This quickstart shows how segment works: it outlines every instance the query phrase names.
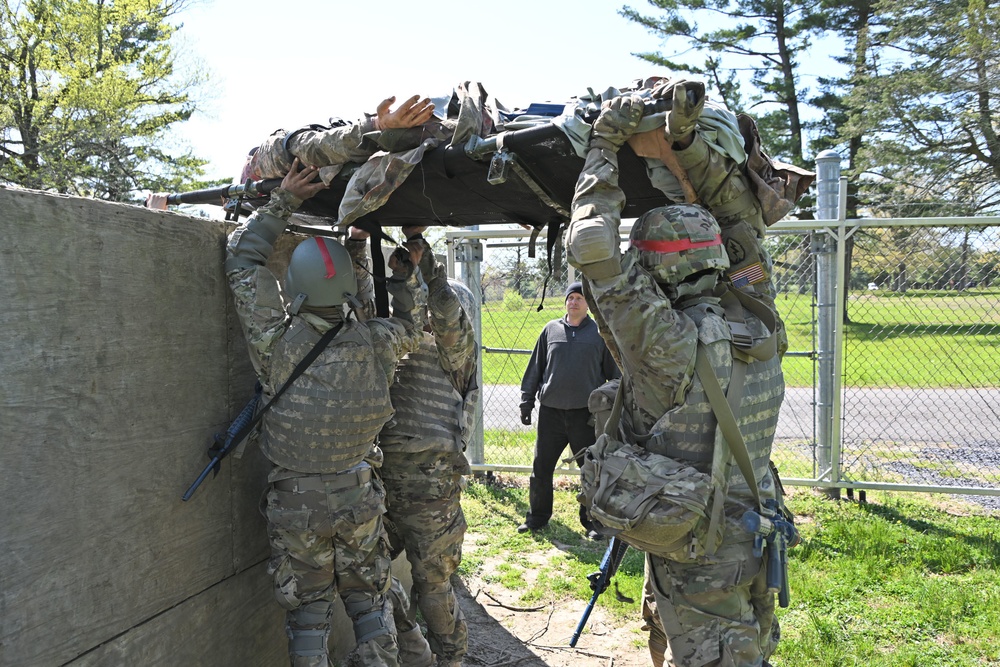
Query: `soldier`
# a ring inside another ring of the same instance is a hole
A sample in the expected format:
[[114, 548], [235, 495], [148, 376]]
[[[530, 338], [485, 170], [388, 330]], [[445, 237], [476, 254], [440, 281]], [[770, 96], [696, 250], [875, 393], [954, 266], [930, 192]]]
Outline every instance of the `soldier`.
[[[774, 335], [757, 316], [739, 304], [732, 316], [743, 321], [735, 324], [720, 303], [718, 281], [730, 264], [716, 218], [700, 206], [681, 204], [649, 210], [634, 223], [627, 252], [620, 251], [619, 228], [624, 195], [618, 185], [617, 150], [635, 131], [642, 114], [642, 98], [626, 95], [605, 103], [594, 125], [584, 167], [577, 183], [569, 232], [570, 261], [584, 273], [595, 318], [623, 372], [626, 440], [710, 474], [715, 450], [717, 421], [695, 368], [699, 355], [706, 355], [723, 389], [728, 387], [737, 364], [746, 364], [737, 418], [751, 459], [757, 493], [764, 499], [776, 499], [776, 481], [769, 468], [769, 456], [785, 386], [777, 354], [759, 361], [734, 346], [734, 339], [753, 348]], [[694, 552], [687, 546], [665, 553], [646, 552], [647, 599], [642, 613], [650, 631], [649, 649], [654, 664], [681, 667], [729, 665], [761, 667], [773, 651], [778, 637], [773, 595], [767, 592], [762, 558], [753, 554], [753, 538], [738, 523], [744, 511], [757, 508], [751, 486], [739, 474], [727, 479], [721, 539], [714, 551]], [[698, 150], [695, 123], [701, 108], [692, 105], [680, 84], [667, 118], [666, 139], [680, 159], [686, 148]], [[717, 156], [706, 162], [720, 168], [689, 169], [692, 183], [708, 205], [718, 193], [734, 192], [731, 180], [742, 176]]]
[[[345, 164], [351, 162], [363, 163], [375, 152], [398, 142], [400, 133], [427, 122], [432, 117], [434, 106], [429, 99], [412, 96], [392, 111], [391, 107], [396, 97], [385, 98], [378, 106], [376, 112], [355, 123], [336, 122], [327, 127], [313, 125], [290, 132], [278, 129], [248, 155], [241, 181], [248, 179], [277, 178], [287, 173], [292, 160], [297, 157], [304, 163], [318, 166], [320, 179], [329, 184]], [[364, 140], [369, 136], [373, 138], [372, 143]]]
[[[422, 249], [420, 269], [427, 286], [428, 321], [419, 349], [407, 355], [400, 363], [390, 392], [396, 416], [382, 430], [378, 441], [385, 457], [380, 472], [387, 494], [386, 526], [395, 557], [405, 549], [413, 580], [412, 598], [427, 626], [427, 641], [423, 640], [407, 595], [394, 578], [394, 615], [397, 625], [401, 663], [409, 667], [459, 667], [467, 648], [468, 629], [450, 581], [460, 564], [466, 524], [460, 503], [464, 475], [472, 473], [465, 452], [478, 399], [478, 353], [474, 325], [480, 302], [464, 284], [448, 279], [445, 267], [436, 261], [432, 250], [422, 235], [423, 227], [402, 227], [408, 245], [419, 244]], [[360, 247], [353, 240], [347, 244], [357, 263], [360, 259]], [[360, 291], [369, 292], [365, 284]]]
[[274, 275], [264, 265], [292, 212], [325, 185], [312, 182], [318, 170], [310, 166], [299, 171], [297, 157], [277, 190], [229, 239], [225, 269], [256, 371], [268, 401], [324, 335], [334, 330], [326, 348], [281, 394], [263, 418], [262, 451], [272, 463], [265, 508], [272, 553], [269, 568], [278, 602], [285, 608], [290, 660], [293, 667], [329, 667], [327, 647], [334, 596], [339, 594], [354, 625], [357, 655], [364, 666], [399, 667], [390, 604], [385, 595], [390, 583], [389, 554], [382, 523], [385, 491], [373, 471], [382, 458], [374, 438], [393, 413], [388, 392], [398, 360], [418, 348], [421, 338], [417, 308], [419, 288], [412, 263], [420, 260], [421, 245], [413, 243], [409, 262], [398, 256], [389, 263], [398, 280], [392, 282], [394, 312], [407, 318], [374, 319], [361, 323], [345, 318], [344, 304], [354, 297], [355, 279], [347, 251], [337, 241], [311, 236], [297, 246], [290, 259], [283, 289]]

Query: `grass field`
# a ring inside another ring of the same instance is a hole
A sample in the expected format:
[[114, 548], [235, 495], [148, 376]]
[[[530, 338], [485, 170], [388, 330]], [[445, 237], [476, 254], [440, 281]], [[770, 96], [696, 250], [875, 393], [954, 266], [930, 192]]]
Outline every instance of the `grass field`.
[[[851, 292], [849, 305], [850, 323], [846, 324], [844, 379], [845, 386], [884, 386], [924, 388], [1000, 387], [1000, 364], [996, 360], [1000, 345], [1000, 289], [964, 291], [910, 291], [904, 294], [889, 292]], [[538, 313], [532, 303], [520, 310], [504, 310], [502, 304], [487, 304], [482, 313], [483, 345], [488, 348], [531, 350], [545, 323], [564, 314], [560, 297], [546, 299], [546, 308]], [[777, 303], [787, 327], [791, 352], [813, 351], [814, 311], [811, 295], [780, 294]], [[483, 354], [484, 384], [519, 384], [528, 360], [528, 355], [489, 352]], [[813, 363], [811, 358], [790, 355], [782, 362], [788, 386], [811, 386], [813, 382]]]
[[[771, 661], [776, 667], [979, 667], [1000, 665], [1000, 546], [996, 527], [999, 514], [943, 496], [869, 492], [867, 504], [832, 500], [808, 490], [792, 489], [788, 504], [796, 515], [803, 543], [789, 551], [790, 607], [778, 610], [783, 639]], [[471, 535], [488, 535], [487, 544], [463, 561], [462, 572], [475, 573], [488, 558], [501, 558], [505, 564], [491, 583], [519, 592], [525, 606], [547, 599], [583, 610], [592, 595], [585, 576], [597, 568], [607, 544], [588, 542], [579, 534], [574, 482], [563, 478], [556, 492], [555, 515], [547, 528], [535, 535], [515, 532], [528, 503], [525, 482], [493, 484], [471, 483], [462, 500]], [[630, 549], [615, 580], [622, 594], [635, 600], [641, 599], [643, 555]], [[639, 604], [617, 601], [612, 588], [598, 600], [598, 607], [622, 621], [640, 616]], [[550, 551], [554, 542], [563, 546], [540, 567], [530, 553]], [[527, 586], [525, 574], [530, 566], [535, 585]]]

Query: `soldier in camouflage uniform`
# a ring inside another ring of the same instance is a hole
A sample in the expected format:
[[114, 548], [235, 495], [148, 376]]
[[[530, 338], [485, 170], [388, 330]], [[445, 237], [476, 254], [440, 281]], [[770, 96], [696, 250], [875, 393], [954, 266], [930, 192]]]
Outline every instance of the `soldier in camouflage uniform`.
[[[399, 667], [395, 633], [386, 592], [390, 584], [390, 557], [382, 522], [384, 491], [373, 471], [382, 458], [374, 438], [393, 413], [388, 391], [399, 359], [418, 348], [421, 337], [417, 305], [419, 288], [414, 267], [396, 258], [391, 263], [395, 275], [411, 278], [392, 282], [395, 314], [408, 318], [375, 319], [362, 323], [346, 319], [343, 304], [352, 297], [356, 284], [347, 252], [337, 241], [312, 236], [298, 245], [291, 256], [283, 290], [275, 276], [264, 265], [293, 210], [325, 185], [311, 182], [318, 171], [311, 166], [299, 171], [297, 161], [268, 201], [231, 235], [227, 248], [226, 273], [249, 346], [250, 356], [268, 401], [327, 330], [341, 327], [321, 354], [287, 389], [264, 416], [261, 448], [273, 465], [264, 507], [272, 550], [268, 571], [272, 574], [277, 601], [285, 608], [290, 660], [293, 667], [329, 667], [327, 646], [334, 596], [339, 594], [354, 625], [357, 656], [364, 665]], [[414, 243], [412, 259], [417, 262], [422, 248]]]
[[[379, 473], [387, 489], [386, 526], [395, 557], [405, 549], [413, 581], [412, 597], [427, 626], [427, 643], [421, 635], [405, 590], [394, 580], [394, 614], [397, 626], [401, 661], [407, 667], [458, 667], [467, 649], [468, 629], [450, 581], [461, 561], [463, 539], [467, 528], [460, 502], [464, 475], [472, 473], [465, 453], [478, 396], [478, 353], [474, 325], [480, 302], [464, 284], [448, 279], [445, 267], [435, 260], [432, 249], [422, 236], [423, 227], [402, 227], [409, 244], [419, 243], [423, 249], [420, 269], [427, 286], [427, 326], [418, 350], [407, 355], [399, 364], [391, 393], [395, 416], [382, 430], [378, 441], [385, 457]], [[347, 244], [356, 263], [362, 263], [361, 248], [353, 241]], [[370, 293], [370, 288], [359, 280], [359, 292]]]
[[323, 182], [329, 184], [347, 162], [363, 163], [377, 151], [393, 147], [399, 140], [401, 134], [428, 121], [432, 116], [434, 105], [427, 99], [413, 96], [392, 110], [396, 97], [385, 98], [378, 106], [376, 112], [355, 123], [337, 122], [328, 127], [310, 126], [290, 132], [280, 129], [274, 132], [248, 156], [240, 181], [279, 178], [289, 171], [292, 160], [298, 157], [302, 163], [319, 166], [319, 175]]
[[[695, 369], [696, 354], [706, 354], [723, 388], [727, 388], [735, 363], [748, 363], [737, 419], [751, 457], [756, 485], [762, 499], [776, 498], [776, 482], [767, 463], [785, 387], [777, 354], [758, 362], [733, 346], [735, 329], [718, 297], [717, 282], [730, 263], [717, 222], [703, 207], [683, 204], [654, 209], [641, 216], [634, 225], [628, 251], [620, 252], [619, 227], [624, 195], [618, 185], [617, 149], [633, 134], [642, 114], [642, 98], [628, 95], [606, 102], [594, 126], [584, 167], [577, 183], [568, 238], [570, 261], [584, 273], [597, 321], [624, 374], [627, 438], [657, 454], [671, 457], [710, 474], [716, 439], [716, 419]], [[725, 666], [761, 667], [773, 651], [779, 637], [773, 595], [767, 592], [763, 559], [753, 554], [753, 539], [738, 522], [745, 511], [758, 508], [747, 483], [738, 472], [727, 477], [722, 539], [714, 553], [693, 554], [687, 547], [672, 553], [646, 553], [647, 597], [643, 612], [650, 633], [649, 648], [654, 664], [681, 667]], [[679, 159], [689, 147], [697, 150], [695, 130], [698, 109], [690, 107], [682, 91], [668, 115], [666, 135]], [[729, 179], [741, 177], [724, 163], [719, 169], [688, 170], [693, 184], [708, 205], [716, 192], [734, 192]], [[756, 344], [774, 334], [755, 315], [741, 307], [739, 336]]]
[[[766, 206], [755, 194], [766, 189], [754, 185], [750, 175], [757, 177], [747, 165], [742, 166], [710, 143], [713, 132], [694, 131], [706, 100], [703, 82], [661, 78], [652, 86], [651, 97], [670, 99], [677, 112], [673, 113], [674, 123], [680, 123], [680, 114], [684, 115], [684, 127], [674, 128], [685, 135], [679, 143], [668, 127], [630, 137], [628, 143], [638, 152], [660, 142], [660, 153], [670, 152], [692, 185], [699, 204], [709, 210], [721, 228], [723, 243], [730, 261], [727, 273], [741, 291], [766, 306], [774, 317], [779, 353], [783, 355], [788, 343], [782, 320], [776, 308], [772, 260], [762, 242], [767, 227], [791, 208], [795, 201], [778, 201], [768, 197]], [[652, 183], [674, 201], [679, 202], [676, 177], [665, 163], [647, 159], [647, 169]], [[780, 164], [791, 183], [800, 183], [803, 190], [811, 180], [812, 173], [790, 165]], [[745, 117], [739, 120], [725, 108], [714, 106], [715, 114], [725, 114], [733, 126], [750, 120]], [[795, 187], [787, 186], [784, 197], [793, 200]], [[778, 164], [771, 162], [772, 175]], [[756, 136], [755, 127], [750, 133]]]

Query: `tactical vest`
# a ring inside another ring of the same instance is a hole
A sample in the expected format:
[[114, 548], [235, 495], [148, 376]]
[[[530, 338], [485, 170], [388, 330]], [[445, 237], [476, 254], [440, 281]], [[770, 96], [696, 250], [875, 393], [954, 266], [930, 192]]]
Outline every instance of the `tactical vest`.
[[454, 386], [447, 373], [442, 368], [437, 347], [432, 337], [425, 334], [418, 349], [405, 356], [397, 368], [395, 381], [391, 387], [392, 404], [396, 411], [394, 418], [384, 428], [379, 439], [379, 445], [386, 453], [434, 450], [444, 452], [463, 453], [469, 438], [478, 393], [478, 389], [471, 389], [465, 398]]
[[[276, 465], [307, 473], [330, 473], [342, 471], [360, 463], [371, 451], [377, 434], [392, 414], [388, 382], [376, 359], [369, 329], [363, 325], [348, 322], [323, 352], [289, 387], [265, 416], [262, 443], [263, 453]], [[265, 392], [264, 397], [267, 401], [292, 372], [296, 365], [315, 345], [321, 336], [300, 318], [293, 318], [293, 323], [275, 347], [271, 357], [270, 392]]]
[[[775, 356], [767, 361], [755, 361], [747, 367], [738, 420], [757, 480], [762, 481], [760, 485], [762, 499], [773, 497], [775, 484], [770, 480], [769, 455], [784, 393], [784, 382], [779, 358]], [[710, 474], [714, 448], [717, 420], [699, 377], [695, 374], [683, 403], [663, 415], [654, 425], [644, 447], [652, 452], [690, 463], [699, 470]], [[733, 350], [726, 322], [718, 305], [700, 304], [682, 311], [698, 325], [699, 339], [705, 346], [722, 388], [728, 388], [733, 360]], [[755, 501], [747, 483], [738, 469], [734, 468], [730, 478], [729, 498], [755, 505]], [[760, 328], [760, 323], [751, 315], [748, 323]]]

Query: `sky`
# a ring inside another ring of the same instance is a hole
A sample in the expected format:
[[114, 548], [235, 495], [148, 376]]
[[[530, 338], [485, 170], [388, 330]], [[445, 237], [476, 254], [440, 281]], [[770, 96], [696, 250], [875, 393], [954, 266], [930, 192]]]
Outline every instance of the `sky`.
[[200, 67], [210, 78], [193, 119], [179, 125], [175, 137], [190, 146], [195, 155], [209, 160], [206, 175], [211, 178], [237, 178], [246, 152], [278, 128], [292, 129], [338, 116], [351, 121], [373, 112], [383, 98], [445, 95], [461, 81], [477, 81], [507, 108], [523, 107], [532, 102], [563, 102], [592, 88], [622, 87], [637, 78], [663, 72], [631, 53], [663, 51], [661, 39], [617, 13], [627, 3], [642, 12], [653, 12], [645, 0], [510, 0], [499, 2], [452, 0], [424, 3], [411, 0], [284, 0], [280, 2], [257, 0], [199, 0], [176, 18], [184, 24], [175, 37], [179, 67]]

